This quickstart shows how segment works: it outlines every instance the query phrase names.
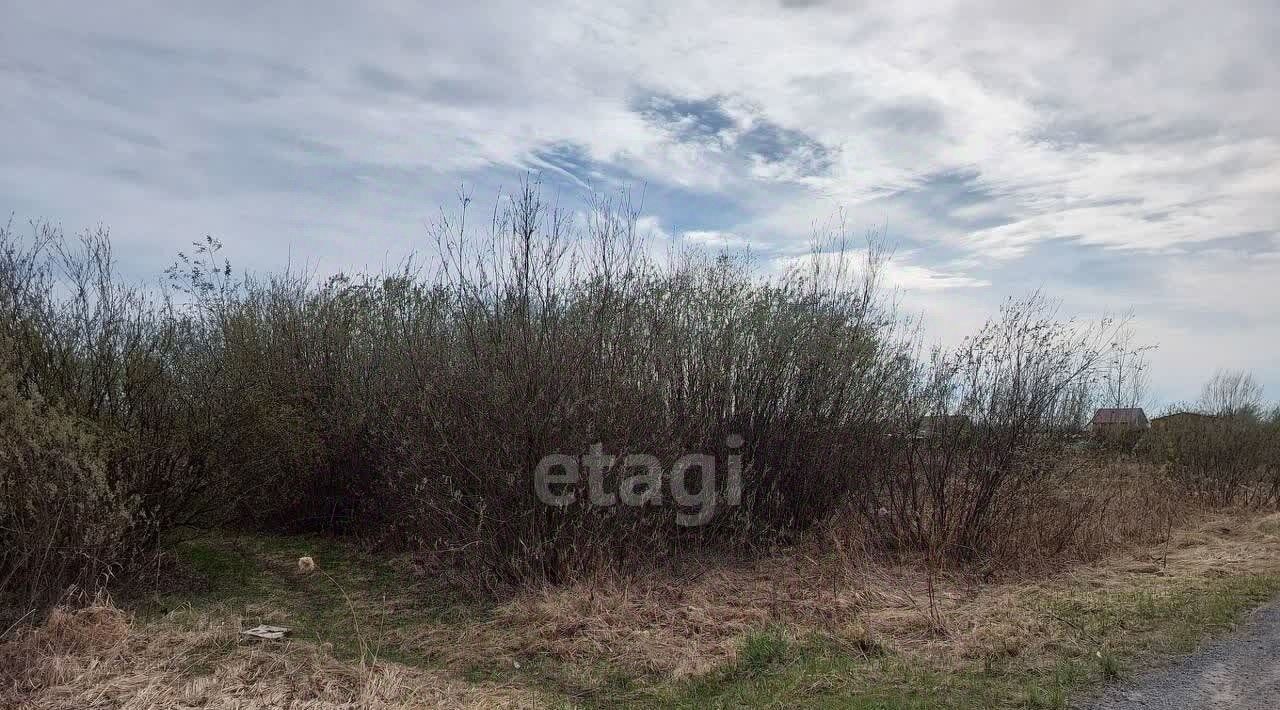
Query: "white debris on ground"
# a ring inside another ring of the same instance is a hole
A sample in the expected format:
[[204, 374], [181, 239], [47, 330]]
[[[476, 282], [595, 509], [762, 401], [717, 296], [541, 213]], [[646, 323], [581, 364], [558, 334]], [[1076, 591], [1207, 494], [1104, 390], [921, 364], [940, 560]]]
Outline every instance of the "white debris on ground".
[[267, 625], [260, 625], [255, 627], [241, 631], [241, 634], [250, 637], [269, 640], [277, 640], [286, 636], [291, 631], [288, 627], [283, 627]]

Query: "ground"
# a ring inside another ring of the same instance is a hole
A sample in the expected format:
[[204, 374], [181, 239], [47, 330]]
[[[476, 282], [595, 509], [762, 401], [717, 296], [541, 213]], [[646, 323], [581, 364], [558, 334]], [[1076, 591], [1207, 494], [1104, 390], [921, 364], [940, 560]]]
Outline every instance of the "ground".
[[1160, 669], [1144, 674], [1133, 681], [1114, 684], [1087, 705], [1090, 710], [1184, 710], [1190, 708], [1217, 708], [1237, 710], [1272, 710], [1280, 697], [1280, 667], [1276, 662], [1280, 657], [1280, 604], [1273, 603], [1252, 613], [1241, 628], [1227, 637], [1209, 644], [1187, 657]]
[[[379, 555], [324, 538], [204, 534], [175, 542], [150, 587], [121, 592], [112, 603], [60, 613], [0, 649], [0, 707], [206, 708], [611, 707], [1055, 708], [1122, 681], [1231, 627], [1243, 614], [1280, 594], [1280, 516], [1243, 512], [1199, 517], [1158, 544], [1125, 548], [1107, 559], [1026, 575], [928, 573], [922, 564], [874, 562], [842, 552], [838, 544], [810, 545], [741, 565], [708, 560], [637, 578], [602, 578], [564, 587], [528, 590], [499, 601], [485, 599], [407, 558]], [[286, 642], [251, 641], [238, 632], [261, 622], [291, 627]], [[297, 559], [312, 556], [319, 569], [300, 574]]]

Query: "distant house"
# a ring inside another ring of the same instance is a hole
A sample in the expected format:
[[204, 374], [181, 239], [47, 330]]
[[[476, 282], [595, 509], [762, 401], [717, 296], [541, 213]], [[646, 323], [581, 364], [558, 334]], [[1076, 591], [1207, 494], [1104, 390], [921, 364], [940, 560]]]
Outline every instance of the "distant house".
[[1119, 434], [1147, 430], [1151, 425], [1142, 408], [1103, 408], [1096, 411], [1090, 425], [1091, 432], [1096, 435]]
[[1160, 429], [1183, 429], [1194, 427], [1205, 426], [1219, 418], [1214, 415], [1194, 412], [1180, 411], [1154, 418], [1151, 422], [1153, 428]]

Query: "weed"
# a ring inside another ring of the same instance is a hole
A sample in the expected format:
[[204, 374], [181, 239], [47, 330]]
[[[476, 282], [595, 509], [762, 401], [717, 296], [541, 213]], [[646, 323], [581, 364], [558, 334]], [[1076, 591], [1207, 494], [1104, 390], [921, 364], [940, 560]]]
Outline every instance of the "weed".
[[743, 642], [739, 655], [739, 667], [744, 673], [751, 674], [761, 673], [787, 659], [791, 644], [783, 629], [779, 627], [772, 627], [766, 630], [749, 634]]

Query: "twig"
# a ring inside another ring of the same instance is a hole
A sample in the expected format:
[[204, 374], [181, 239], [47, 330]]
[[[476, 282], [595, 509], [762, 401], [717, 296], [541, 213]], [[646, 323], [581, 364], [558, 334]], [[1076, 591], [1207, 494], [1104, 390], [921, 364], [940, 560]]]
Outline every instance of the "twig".
[[8, 634], [19, 626], [26, 618], [34, 613], [36, 609], [31, 609], [23, 615], [12, 624], [2, 633], [0, 633], [0, 639], [5, 638]]

